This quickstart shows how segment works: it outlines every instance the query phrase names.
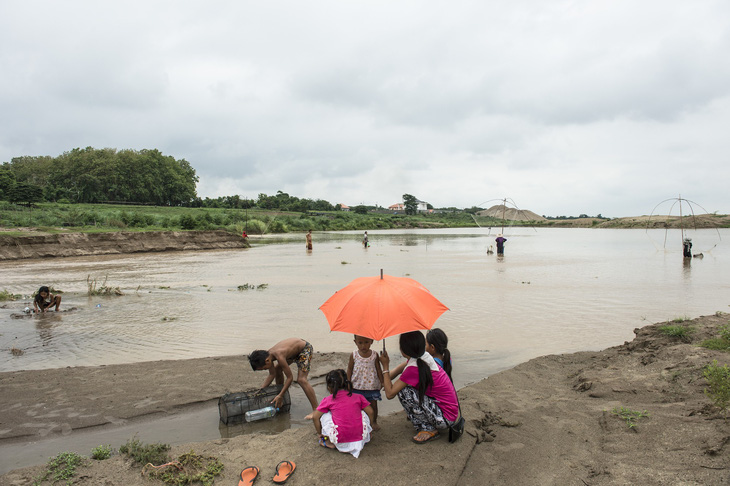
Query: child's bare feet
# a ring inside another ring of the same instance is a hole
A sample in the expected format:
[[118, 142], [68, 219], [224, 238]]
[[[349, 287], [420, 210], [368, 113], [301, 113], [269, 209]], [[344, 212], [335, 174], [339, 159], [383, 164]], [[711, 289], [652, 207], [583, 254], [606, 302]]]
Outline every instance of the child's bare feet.
[[319, 444], [323, 447], [331, 449], [335, 449], [335, 445], [331, 443], [329, 439], [328, 438], [320, 437], [319, 442]]
[[313, 412], [309, 414], [304, 417], [305, 420], [312, 420], [313, 418]]
[[376, 423], [372, 425], [372, 429], [375, 433], [376, 432], [382, 429], [381, 428], [379, 425], [379, 424]]

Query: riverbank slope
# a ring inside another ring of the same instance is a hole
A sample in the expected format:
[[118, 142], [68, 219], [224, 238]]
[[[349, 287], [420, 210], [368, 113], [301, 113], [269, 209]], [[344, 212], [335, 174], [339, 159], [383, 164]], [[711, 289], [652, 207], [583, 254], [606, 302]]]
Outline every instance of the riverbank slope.
[[18, 236], [0, 235], [0, 261], [7, 260], [48, 258], [59, 257], [170, 251], [245, 248], [250, 246], [247, 240], [225, 231], [165, 231], [131, 232], [118, 232], [86, 233], [64, 233]]
[[[693, 329], [686, 340], [669, 337], [660, 331], [663, 322], [635, 330], [635, 340], [601, 351], [539, 357], [459, 390], [463, 414], [467, 421], [466, 432], [459, 442], [450, 445], [444, 437], [423, 446], [410, 442], [413, 431], [402, 412], [380, 418], [381, 429], [358, 459], [319, 447], [312, 428], [294, 429], [275, 435], [253, 434], [172, 447], [173, 457], [191, 451], [220, 458], [226, 468], [215, 484], [234, 484], [243, 466], [259, 465], [265, 483], [273, 477], [275, 465], [282, 460], [293, 460], [298, 467], [288, 484], [345, 484], [372, 483], [400, 485], [434, 482], [445, 485], [522, 484], [561, 485], [716, 485], [727, 484], [730, 476], [730, 423], [724, 420], [704, 392], [703, 368], [715, 358], [721, 364], [730, 362], [730, 354], [696, 346], [700, 341], [718, 335], [720, 327], [728, 324], [729, 315], [721, 313], [680, 323]], [[98, 367], [0, 373], [1, 439], [5, 441], [63, 433], [82, 427], [128, 420], [151, 414], [173, 414], [188, 405], [220, 396], [227, 389], [239, 390], [259, 385], [263, 374], [250, 371], [243, 356], [143, 363]], [[77, 473], [76, 484], [113, 486], [148, 483], [126, 458], [116, 455], [105, 461], [92, 461]], [[345, 365], [346, 353], [316, 355], [312, 372], [314, 382], [330, 369]], [[30, 485], [43, 469], [41, 465], [0, 475], [0, 485]], [[649, 412], [632, 427], [612, 412], [622, 408]], [[295, 385], [292, 394], [301, 394]]]

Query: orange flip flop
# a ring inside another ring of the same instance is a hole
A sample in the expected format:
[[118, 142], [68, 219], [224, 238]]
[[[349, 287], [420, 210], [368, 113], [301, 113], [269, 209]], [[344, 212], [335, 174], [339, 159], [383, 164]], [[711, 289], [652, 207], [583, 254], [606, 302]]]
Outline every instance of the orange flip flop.
[[288, 479], [294, 472], [296, 468], [295, 463], [290, 461], [282, 461], [277, 465], [276, 470], [276, 474], [273, 479], [273, 482], [277, 484], [284, 484]]
[[258, 476], [259, 472], [259, 468], [254, 466], [245, 467], [241, 472], [240, 476], [241, 478], [237, 486], [248, 486], [252, 485]]

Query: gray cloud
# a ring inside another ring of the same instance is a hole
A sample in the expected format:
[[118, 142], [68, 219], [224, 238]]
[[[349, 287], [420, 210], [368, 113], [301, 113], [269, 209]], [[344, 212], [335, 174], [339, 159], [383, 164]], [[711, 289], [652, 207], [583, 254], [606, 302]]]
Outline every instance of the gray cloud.
[[711, 211], [730, 212], [722, 181], [728, 179], [726, 127], [730, 125], [730, 4], [712, 1], [593, 2], [520, 0], [506, 4], [478, 2], [281, 2], [274, 4], [225, 1], [211, 6], [188, 1], [109, 4], [80, 0], [63, 2], [39, 1], [5, 3], [0, 14], [0, 110], [0, 162], [21, 155], [56, 155], [76, 147], [157, 148], [170, 155], [190, 161], [202, 179], [198, 191], [203, 196], [283, 192], [349, 204], [393, 204], [406, 192], [439, 206], [470, 206], [493, 198], [510, 197], [521, 207], [545, 214], [599, 213], [611, 216], [648, 213], [656, 202], [682, 192]]

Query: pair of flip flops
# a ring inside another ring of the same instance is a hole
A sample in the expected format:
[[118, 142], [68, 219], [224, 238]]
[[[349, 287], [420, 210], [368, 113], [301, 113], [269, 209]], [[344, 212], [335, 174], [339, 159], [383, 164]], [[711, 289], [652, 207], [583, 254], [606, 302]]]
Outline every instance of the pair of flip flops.
[[[295, 462], [290, 461], [281, 461], [276, 467], [276, 473], [272, 481], [277, 484], [284, 484], [294, 472], [296, 468]], [[241, 478], [237, 486], [251, 486], [257, 478], [260, 471], [258, 467], [252, 466], [242, 469], [240, 476]]]

